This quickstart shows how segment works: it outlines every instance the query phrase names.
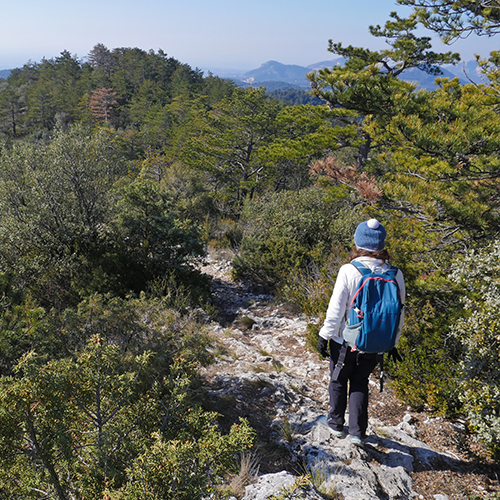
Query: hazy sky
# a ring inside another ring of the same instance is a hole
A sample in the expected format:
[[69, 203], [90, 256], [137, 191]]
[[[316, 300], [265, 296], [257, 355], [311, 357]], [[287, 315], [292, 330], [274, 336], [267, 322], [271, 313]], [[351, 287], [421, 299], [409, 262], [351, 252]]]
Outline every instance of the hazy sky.
[[[35, 62], [56, 57], [65, 49], [83, 60], [95, 44], [101, 43], [110, 49], [121, 47], [136, 47], [146, 50], [163, 50], [169, 55], [193, 67], [216, 70], [220, 68], [246, 70], [257, 68], [266, 61], [275, 60], [285, 64], [307, 65], [334, 58], [327, 50], [329, 39], [349, 44], [379, 49], [385, 46], [383, 40], [370, 37], [367, 27], [372, 24], [384, 24], [393, 9], [402, 14], [409, 13], [409, 8], [397, 6], [394, 0], [134, 0], [0, 0], [0, 70], [18, 67], [29, 61]], [[461, 52], [465, 60], [473, 59], [475, 53], [486, 55], [500, 44], [500, 35], [496, 38], [470, 38], [448, 49], [437, 40], [433, 50], [440, 51], [451, 50]]]

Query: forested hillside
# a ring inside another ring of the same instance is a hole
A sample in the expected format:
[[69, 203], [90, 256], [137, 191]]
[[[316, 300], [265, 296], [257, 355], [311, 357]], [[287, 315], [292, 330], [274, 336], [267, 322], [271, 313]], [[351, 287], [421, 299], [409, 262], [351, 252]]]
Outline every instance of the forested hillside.
[[[414, 34], [419, 22], [426, 22], [427, 2], [404, 0], [418, 10], [406, 20], [394, 14], [384, 27], [372, 27], [372, 35], [389, 40], [388, 50], [377, 52], [330, 42], [329, 51], [346, 59], [345, 65], [310, 73], [312, 94], [325, 104], [288, 105], [267, 95], [263, 88], [242, 88], [211, 75], [206, 76], [162, 52], [95, 46], [83, 62], [65, 51], [53, 59], [25, 65], [0, 82], [0, 459], [0, 496], [5, 498], [184, 499], [223, 497], [228, 491], [216, 488], [234, 467], [236, 455], [251, 447], [256, 434], [245, 420], [235, 423], [228, 434], [220, 433], [216, 414], [202, 409], [196, 369], [211, 362], [214, 353], [203, 321], [217, 315], [207, 278], [199, 269], [207, 248], [233, 250], [233, 277], [245, 279], [311, 317], [308, 343], [315, 348], [318, 323], [325, 313], [337, 269], [351, 249], [353, 230], [360, 221], [375, 215], [388, 228], [391, 261], [403, 270], [407, 283], [406, 324], [401, 346], [404, 362], [389, 368], [398, 395], [408, 405], [447, 417], [461, 415], [494, 457], [500, 456], [499, 258], [500, 177], [499, 54], [495, 52], [480, 62], [487, 84], [477, 85], [441, 78], [435, 91], [418, 90], [398, 77], [402, 71], [419, 68], [439, 78], [439, 65], [458, 62], [458, 54], [432, 52], [428, 38]], [[496, 17], [478, 13], [471, 28], [496, 31]], [[469, 29], [444, 11], [441, 18], [456, 30]]]

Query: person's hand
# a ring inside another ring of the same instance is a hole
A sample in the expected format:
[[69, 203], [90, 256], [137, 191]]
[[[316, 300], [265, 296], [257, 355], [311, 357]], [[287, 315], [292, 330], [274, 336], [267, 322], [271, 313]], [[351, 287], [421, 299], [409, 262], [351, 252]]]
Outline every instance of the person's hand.
[[329, 341], [320, 336], [319, 337], [318, 346], [318, 350], [321, 356], [325, 357], [326, 358], [330, 356], [328, 347]]
[[403, 359], [401, 355], [399, 353], [396, 347], [395, 347], [389, 351], [388, 354], [389, 359], [393, 359], [391, 360], [396, 364], [401, 361], [403, 361]]

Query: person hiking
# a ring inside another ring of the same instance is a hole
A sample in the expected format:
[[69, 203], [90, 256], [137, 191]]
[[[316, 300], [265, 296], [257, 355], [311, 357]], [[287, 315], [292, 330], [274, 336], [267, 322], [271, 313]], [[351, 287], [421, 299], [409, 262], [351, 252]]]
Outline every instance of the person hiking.
[[358, 225], [354, 237], [355, 246], [349, 257], [349, 263], [342, 266], [339, 270], [323, 324], [319, 332], [319, 341], [318, 348], [321, 355], [330, 359], [329, 406], [327, 423], [334, 435], [339, 438], [345, 437], [344, 424], [348, 401], [349, 409], [348, 437], [354, 445], [363, 446], [368, 424], [368, 380], [378, 361], [378, 352], [362, 352], [351, 340], [349, 345], [344, 335], [345, 328], [351, 313], [351, 304], [354, 298], [359, 292], [358, 287], [363, 274], [359, 268], [368, 268], [367, 272], [375, 273], [373, 281], [385, 281], [376, 276], [384, 277], [391, 269], [393, 278], [386, 279], [398, 290], [401, 306], [398, 311], [393, 342], [394, 347], [390, 353], [395, 357], [398, 356], [395, 347], [399, 340], [404, 318], [403, 306], [405, 297], [405, 284], [402, 272], [389, 264], [389, 255], [385, 247], [386, 230], [377, 219], [371, 219]]

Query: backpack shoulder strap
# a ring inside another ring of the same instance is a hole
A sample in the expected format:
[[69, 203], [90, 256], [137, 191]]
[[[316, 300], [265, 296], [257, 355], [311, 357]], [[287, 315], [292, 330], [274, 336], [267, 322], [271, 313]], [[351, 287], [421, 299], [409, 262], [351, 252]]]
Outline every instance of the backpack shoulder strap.
[[351, 261], [350, 264], [351, 264], [359, 271], [362, 276], [369, 274], [372, 272], [369, 268], [362, 263], [360, 262], [355, 261]]
[[399, 271], [399, 270], [396, 266], [392, 266], [392, 264], [385, 272], [384, 274], [388, 275], [391, 279], [395, 283], [399, 291], [399, 285], [396, 279], [396, 276]]
[[[363, 276], [372, 273], [372, 270], [359, 261], [352, 261], [351, 263]], [[390, 264], [388, 268], [384, 273], [384, 274], [388, 274], [392, 276], [394, 278], [399, 270], [400, 269], [395, 266], [391, 265]]]
[[386, 273], [390, 273], [394, 275], [395, 277], [399, 270], [396, 266], [390, 265], [388, 269], [387, 268]]

